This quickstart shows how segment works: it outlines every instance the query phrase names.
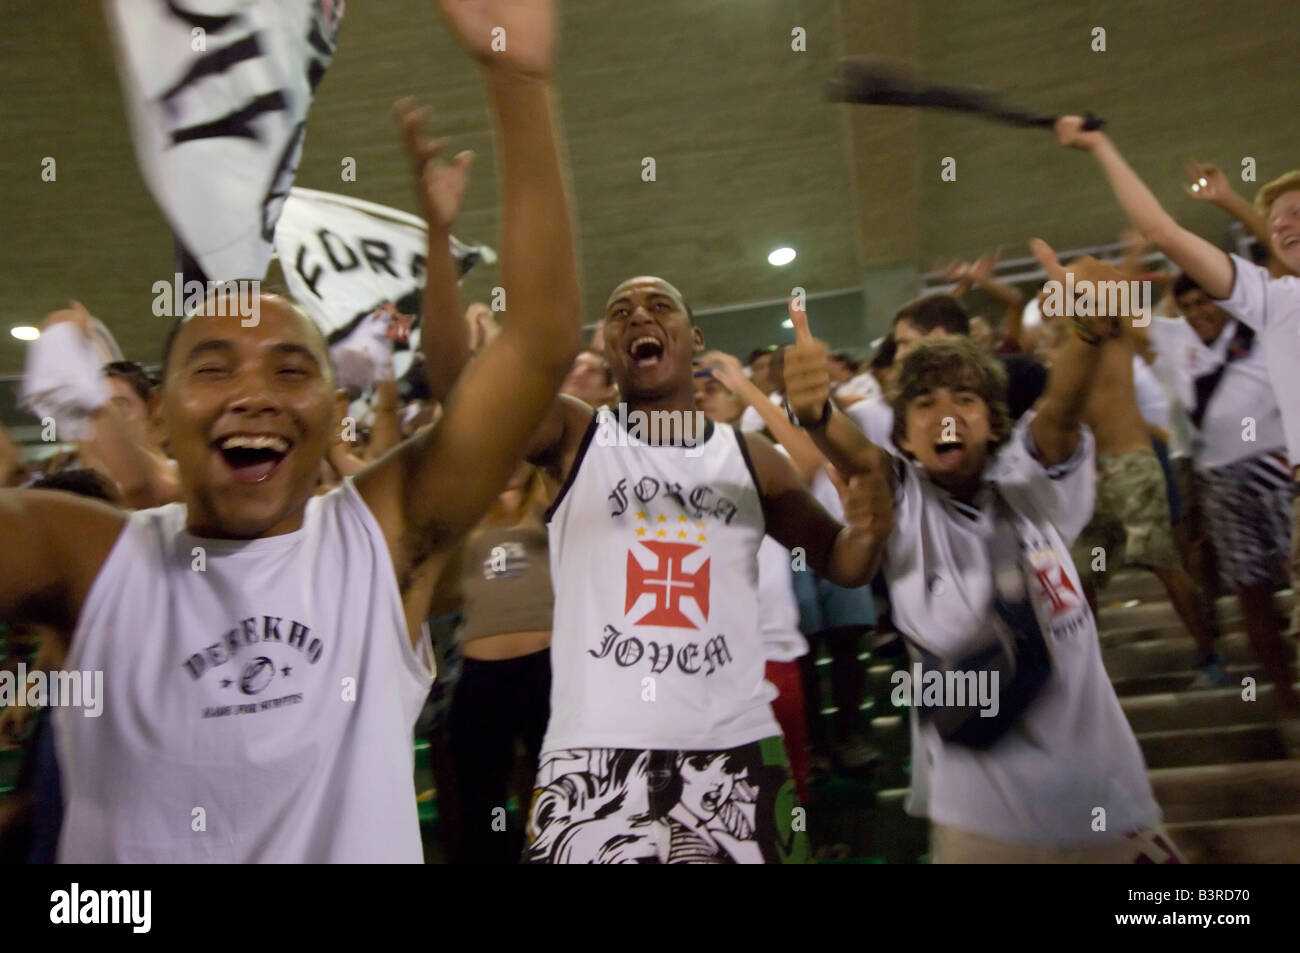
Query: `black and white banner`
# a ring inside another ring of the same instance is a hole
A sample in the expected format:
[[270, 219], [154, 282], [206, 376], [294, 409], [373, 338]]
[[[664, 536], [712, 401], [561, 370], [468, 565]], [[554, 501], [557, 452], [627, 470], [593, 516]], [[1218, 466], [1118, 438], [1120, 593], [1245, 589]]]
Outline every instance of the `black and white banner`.
[[119, 75], [138, 159], [146, 183], [172, 227], [181, 248], [203, 273], [186, 276], [213, 281], [262, 278], [270, 261], [274, 228], [298, 167], [312, 94], [332, 60], [345, 0], [103, 0], [116, 43]]
[[[275, 249], [291, 295], [325, 331], [342, 385], [362, 390], [390, 373], [400, 378], [410, 367], [412, 354], [419, 349], [420, 299], [426, 276], [427, 231], [424, 219], [395, 209], [337, 194], [295, 187], [286, 201], [275, 234]], [[497, 260], [493, 250], [483, 245], [467, 245], [453, 238], [451, 245], [462, 275], [480, 261], [490, 264]]]

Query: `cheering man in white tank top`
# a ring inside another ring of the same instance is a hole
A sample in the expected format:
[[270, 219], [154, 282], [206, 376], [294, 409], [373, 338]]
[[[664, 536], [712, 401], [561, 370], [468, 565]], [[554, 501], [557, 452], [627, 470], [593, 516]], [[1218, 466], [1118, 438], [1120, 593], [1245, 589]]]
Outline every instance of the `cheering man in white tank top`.
[[692, 357], [704, 350], [703, 336], [678, 290], [660, 278], [637, 276], [616, 287], [604, 314], [604, 351], [625, 404], [598, 412], [571, 398], [559, 397], [537, 434], [529, 458], [561, 480], [562, 488], [550, 512], [551, 571], [555, 590], [551, 715], [529, 818], [526, 860], [543, 863], [787, 862], [807, 859], [807, 844], [779, 730], [769, 705], [776, 691], [763, 680], [766, 657], [758, 608], [756, 555], [764, 534], [805, 555], [808, 567], [844, 586], [864, 585], [874, 574], [889, 527], [890, 501], [883, 475], [860, 476], [841, 488], [848, 527], [834, 520], [812, 497], [790, 463], [762, 436], [714, 425], [695, 415]]
[[[488, 508], [513, 471], [579, 348], [579, 294], [568, 209], [554, 139], [550, 98], [554, 0], [441, 0], [444, 13], [466, 50], [480, 62], [499, 129], [504, 188], [501, 280], [512, 308], [505, 329], [463, 375], [437, 426], [408, 440], [328, 494], [313, 496], [321, 463], [340, 424], [324, 337], [284, 298], [263, 294], [256, 326], [202, 309], [179, 323], [168, 343], [157, 415], [178, 464], [184, 502], [129, 514], [68, 495], [39, 491], [0, 490], [0, 616], [48, 622], [70, 633], [68, 668], [103, 671], [105, 688], [100, 718], [61, 708], [56, 715], [66, 790], [61, 860], [79, 862], [421, 862], [422, 854], [412, 780], [412, 729], [430, 684], [429, 646], [418, 631], [430, 608], [427, 581]], [[434, 161], [439, 148], [410, 133], [419, 116], [405, 118], [427, 204], [455, 191], [467, 159], [445, 169]], [[430, 224], [431, 251], [446, 255], [446, 235]], [[492, 50], [497, 27], [509, 34], [508, 50]]]

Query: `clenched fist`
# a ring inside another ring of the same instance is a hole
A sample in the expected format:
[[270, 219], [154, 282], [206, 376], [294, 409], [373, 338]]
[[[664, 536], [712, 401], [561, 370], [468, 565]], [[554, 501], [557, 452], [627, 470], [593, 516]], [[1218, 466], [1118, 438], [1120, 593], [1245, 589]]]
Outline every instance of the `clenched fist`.
[[866, 471], [852, 475], [847, 481], [836, 468], [828, 464], [826, 470], [839, 495], [844, 511], [844, 523], [855, 534], [881, 541], [887, 538], [893, 527], [893, 493], [890, 481], [882, 466], [874, 466]]

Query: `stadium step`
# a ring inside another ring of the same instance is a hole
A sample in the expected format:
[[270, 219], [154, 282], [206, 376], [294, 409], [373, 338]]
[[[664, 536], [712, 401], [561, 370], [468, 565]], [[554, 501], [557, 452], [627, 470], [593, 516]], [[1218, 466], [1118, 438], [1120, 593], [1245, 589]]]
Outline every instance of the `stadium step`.
[[1138, 740], [1149, 769], [1212, 764], [1225, 764], [1285, 758], [1285, 750], [1274, 725], [1247, 724], [1216, 728], [1186, 729], [1138, 734]]
[[1151, 770], [1150, 777], [1155, 795], [1163, 810], [1168, 824], [1202, 823], [1214, 820], [1283, 815], [1300, 815], [1300, 760], [1291, 759], [1219, 765], [1201, 765]]
[[1121, 705], [1134, 731], [1139, 734], [1184, 729], [1224, 727], [1245, 724], [1267, 724], [1274, 719], [1276, 710], [1272, 685], [1260, 683], [1257, 687], [1256, 701], [1243, 701], [1241, 688], [1236, 686], [1198, 691], [1174, 692], [1120, 697]]
[[[1104, 663], [1146, 759], [1153, 791], [1163, 810], [1167, 828], [1188, 861], [1198, 863], [1275, 863], [1300, 861], [1300, 759], [1287, 759], [1275, 726], [1275, 696], [1254, 657], [1235, 597], [1220, 598], [1216, 606], [1223, 634], [1216, 644], [1230, 682], [1223, 688], [1191, 690], [1199, 659], [1195, 645], [1173, 610], [1158, 579], [1150, 573], [1128, 570], [1118, 573], [1102, 595], [1098, 621]], [[887, 862], [923, 863], [928, 839], [928, 822], [908, 816], [903, 809], [908, 784], [903, 762], [910, 746], [905, 712], [894, 708], [889, 699], [894, 664], [868, 663], [867, 712], [872, 740], [885, 756], [873, 807], [872, 850]], [[1292, 592], [1278, 593], [1279, 612], [1290, 613]], [[1254, 677], [1253, 701], [1243, 697], [1243, 678]]]
[[[1119, 679], [1193, 670], [1198, 666], [1200, 659], [1195, 643], [1189, 636], [1133, 642], [1103, 648], [1103, 659], [1107, 672], [1112, 679]], [[1254, 664], [1254, 655], [1247, 635], [1243, 632], [1232, 632], [1221, 637], [1215, 645], [1216, 650], [1228, 666], [1249, 666]]]
[[1167, 825], [1170, 835], [1188, 862], [1222, 864], [1295, 863], [1300, 857], [1300, 813], [1285, 815], [1225, 819]]

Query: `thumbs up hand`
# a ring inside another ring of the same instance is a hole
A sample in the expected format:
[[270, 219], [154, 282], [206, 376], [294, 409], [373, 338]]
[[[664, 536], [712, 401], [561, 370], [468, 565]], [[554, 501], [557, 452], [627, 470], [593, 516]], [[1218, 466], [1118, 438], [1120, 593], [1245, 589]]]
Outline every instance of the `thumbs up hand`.
[[784, 350], [784, 381], [787, 400], [802, 427], [814, 427], [823, 421], [831, 392], [830, 369], [827, 344], [813, 337], [808, 324], [806, 312], [798, 308], [793, 298], [788, 309], [795, 332], [795, 342]]

